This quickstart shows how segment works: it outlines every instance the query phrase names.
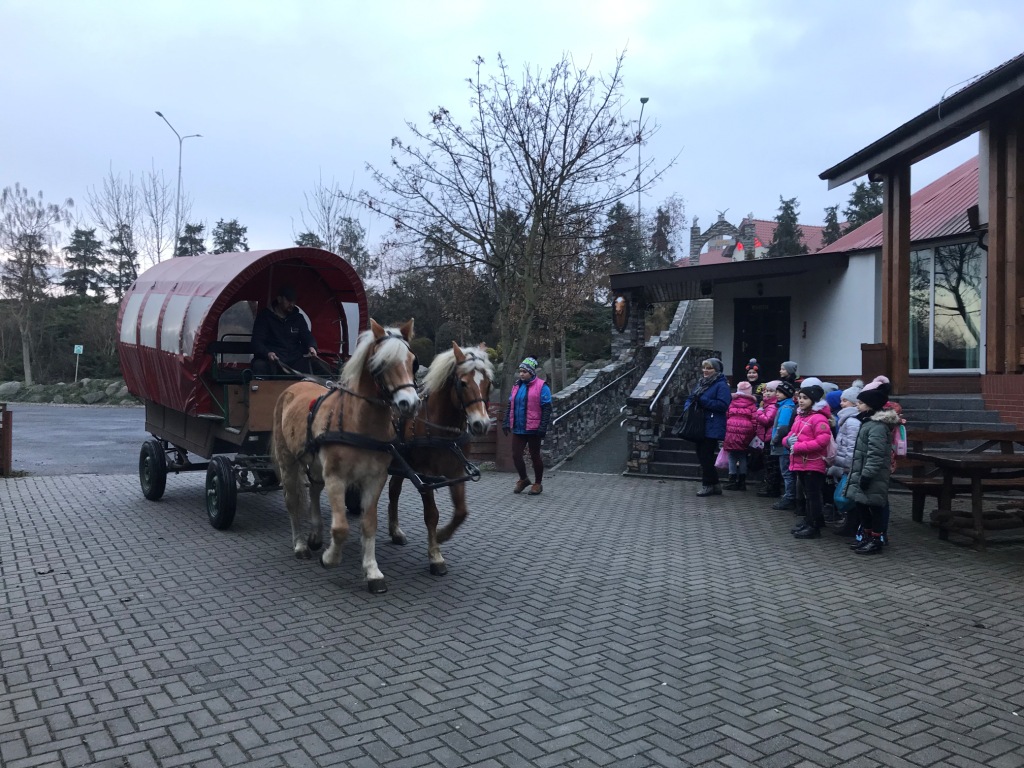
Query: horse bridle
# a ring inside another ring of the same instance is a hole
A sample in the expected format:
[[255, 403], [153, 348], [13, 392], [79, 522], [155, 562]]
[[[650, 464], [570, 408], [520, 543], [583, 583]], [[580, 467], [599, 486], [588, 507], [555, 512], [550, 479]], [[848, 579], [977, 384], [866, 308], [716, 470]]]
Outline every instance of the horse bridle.
[[468, 417], [468, 408], [473, 405], [479, 403], [484, 403], [485, 405], [489, 402], [486, 398], [480, 397], [470, 400], [465, 400], [464, 393], [466, 386], [458, 374], [458, 365], [452, 372], [453, 388], [458, 395], [458, 399], [464, 414]]
[[416, 389], [415, 379], [416, 371], [419, 365], [416, 357], [407, 341], [402, 337], [398, 335], [388, 333], [374, 340], [374, 346], [379, 345], [388, 340], [392, 339], [400, 341], [413, 356], [413, 381], [408, 383], [401, 384], [393, 389], [389, 387], [383, 378], [383, 367], [375, 372], [371, 366], [370, 373], [375, 385], [382, 397], [382, 401], [390, 405], [395, 393], [405, 388], [409, 388]]

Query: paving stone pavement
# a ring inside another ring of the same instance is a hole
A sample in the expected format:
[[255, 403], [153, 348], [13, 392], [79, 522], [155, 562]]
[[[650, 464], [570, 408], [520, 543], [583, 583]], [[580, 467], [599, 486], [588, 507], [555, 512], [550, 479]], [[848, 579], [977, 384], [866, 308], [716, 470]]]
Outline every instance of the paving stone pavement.
[[543, 496], [512, 495], [512, 476], [490, 473], [470, 487], [471, 517], [444, 550], [450, 570], [444, 578], [429, 575], [418, 499], [408, 488], [401, 501], [408, 547], [393, 546], [381, 530], [376, 553], [390, 588], [385, 595], [368, 595], [359, 572], [359, 544], [353, 536], [340, 567], [329, 571], [292, 557], [282, 495], [242, 496], [233, 529], [217, 532], [205, 522], [203, 475], [170, 476], [163, 501], [145, 502], [135, 477], [86, 475], [0, 480], [0, 764], [6, 768], [37, 766], [341, 766], [630, 766], [981, 766], [1021, 768], [1024, 757], [1024, 545], [999, 545], [983, 553], [938, 540], [933, 530], [911, 523], [907, 499], [896, 497], [891, 546], [883, 557], [855, 557], [835, 535], [814, 542], [791, 539], [791, 514], [770, 511], [752, 492], [697, 500], [693, 484], [556, 470], [545, 477]]

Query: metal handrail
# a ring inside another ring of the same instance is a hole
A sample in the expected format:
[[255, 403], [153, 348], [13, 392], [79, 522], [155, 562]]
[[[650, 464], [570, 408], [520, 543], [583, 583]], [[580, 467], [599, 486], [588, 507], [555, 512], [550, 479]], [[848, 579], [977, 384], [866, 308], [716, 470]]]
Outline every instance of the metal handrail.
[[655, 407], [660, 397], [664, 392], [668, 384], [671, 380], [682, 361], [688, 356], [690, 349], [689, 345], [682, 353], [669, 373], [665, 378], [661, 386], [655, 395], [649, 407], [649, 413], [653, 413]]
[[552, 427], [558, 423], [562, 419], [567, 416], [573, 411], [582, 406], [599, 395], [630, 374], [638, 368], [634, 366], [601, 389], [591, 395], [562, 414], [555, 418], [552, 422]]

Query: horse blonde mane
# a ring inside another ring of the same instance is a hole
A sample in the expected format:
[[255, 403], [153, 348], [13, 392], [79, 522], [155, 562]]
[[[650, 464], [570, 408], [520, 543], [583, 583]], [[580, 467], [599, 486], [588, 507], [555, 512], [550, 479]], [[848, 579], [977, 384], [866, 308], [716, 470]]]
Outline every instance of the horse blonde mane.
[[346, 386], [353, 386], [366, 367], [380, 371], [403, 361], [409, 353], [409, 348], [399, 328], [389, 327], [384, 329], [385, 335], [377, 345], [373, 330], [363, 331], [358, 337], [355, 351], [343, 367], [340, 378], [340, 383]]
[[[441, 389], [456, 369], [455, 355], [454, 350], [447, 350], [434, 358], [425, 375], [422, 386], [422, 394], [426, 396]], [[478, 347], [462, 348], [466, 358], [458, 367], [459, 376], [470, 371], [477, 370], [484, 374], [492, 382], [494, 378], [494, 370], [485, 350]]]

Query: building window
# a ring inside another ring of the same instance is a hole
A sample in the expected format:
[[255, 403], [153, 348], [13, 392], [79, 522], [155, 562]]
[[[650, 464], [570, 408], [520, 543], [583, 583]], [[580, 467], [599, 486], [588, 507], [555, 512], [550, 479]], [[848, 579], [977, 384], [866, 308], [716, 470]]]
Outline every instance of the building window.
[[910, 371], [980, 371], [983, 344], [984, 254], [973, 241], [912, 251], [910, 265]]

